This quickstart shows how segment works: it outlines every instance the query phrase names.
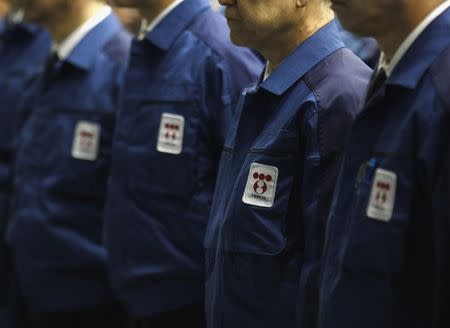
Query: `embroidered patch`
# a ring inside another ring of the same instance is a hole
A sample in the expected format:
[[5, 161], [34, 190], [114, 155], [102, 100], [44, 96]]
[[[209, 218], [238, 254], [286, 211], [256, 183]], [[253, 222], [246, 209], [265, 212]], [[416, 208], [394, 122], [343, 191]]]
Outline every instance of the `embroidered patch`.
[[72, 156], [77, 159], [84, 160], [94, 161], [98, 158], [99, 143], [100, 139], [101, 129], [100, 125], [96, 123], [84, 121], [79, 121], [75, 128], [74, 138], [72, 148]]
[[278, 175], [278, 168], [261, 164], [255, 163], [251, 165], [242, 201], [247, 204], [264, 207], [272, 207], [274, 203], [277, 183]]
[[389, 222], [392, 218], [395, 202], [396, 193], [397, 175], [393, 172], [381, 169], [377, 169], [375, 174], [370, 196], [369, 203], [367, 210], [367, 216], [370, 218], [382, 221]]
[[183, 141], [185, 120], [183, 116], [173, 114], [163, 113], [161, 119], [160, 127], [159, 132], [157, 144], [157, 149], [159, 152], [173, 154], [181, 154], [183, 147]]

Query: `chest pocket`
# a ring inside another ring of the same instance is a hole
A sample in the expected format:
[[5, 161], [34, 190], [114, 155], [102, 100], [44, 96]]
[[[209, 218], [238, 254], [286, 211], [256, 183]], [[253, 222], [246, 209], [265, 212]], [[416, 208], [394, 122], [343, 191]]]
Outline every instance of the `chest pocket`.
[[[51, 191], [65, 193], [96, 196], [103, 194], [110, 164], [113, 130], [115, 118], [113, 113], [99, 110], [90, 110], [79, 108], [59, 108], [41, 109], [31, 115], [24, 129], [18, 156], [18, 173], [26, 174], [31, 171], [46, 177], [42, 183], [48, 183]], [[86, 152], [82, 154], [84, 144]], [[96, 127], [94, 132], [91, 128]]]
[[287, 222], [297, 215], [289, 207], [297, 174], [300, 169], [298, 166], [299, 142], [298, 132], [294, 131], [281, 130], [274, 135], [263, 135], [258, 144], [249, 151], [238, 175], [231, 195], [229, 204], [225, 211], [224, 235], [225, 239], [223, 243], [224, 248], [229, 251], [266, 255], [276, 255], [283, 251], [287, 244]]
[[[359, 177], [356, 183], [353, 199], [346, 232], [347, 239], [342, 252], [344, 266], [349, 270], [364, 271], [376, 273], [397, 273], [401, 271], [405, 261], [406, 235], [410, 213], [412, 183], [412, 160], [401, 158], [391, 157], [387, 158], [376, 158], [371, 160], [377, 165], [360, 169]], [[392, 211], [389, 210], [389, 205], [383, 208], [383, 203], [392, 202]], [[379, 213], [376, 212], [377, 207], [381, 209]]]
[[[147, 92], [142, 92], [138, 95], [129, 94], [125, 96], [121, 116], [121, 127], [118, 133], [118, 140], [127, 146], [128, 158], [127, 165], [128, 187], [131, 193], [137, 195], [136, 199], [143, 199], [142, 195], [150, 194], [181, 199], [189, 199], [194, 188], [195, 176], [195, 152], [197, 136], [197, 128], [200, 123], [200, 112], [194, 99], [196, 90], [188, 85], [167, 85], [163, 83], [150, 86]], [[158, 199], [158, 197], [150, 197], [149, 201]]]

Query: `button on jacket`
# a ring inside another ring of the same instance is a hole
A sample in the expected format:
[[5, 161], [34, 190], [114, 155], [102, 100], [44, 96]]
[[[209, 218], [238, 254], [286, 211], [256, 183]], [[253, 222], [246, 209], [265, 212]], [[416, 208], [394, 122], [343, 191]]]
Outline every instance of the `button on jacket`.
[[301, 327], [313, 327], [316, 300], [316, 283], [322, 246], [324, 222], [327, 214], [340, 158], [349, 128], [361, 105], [371, 70], [342, 44], [334, 20], [305, 41], [259, 86], [247, 90], [241, 97], [236, 118], [228, 136], [222, 156], [212, 210], [205, 241], [207, 266], [206, 291], [207, 323], [209, 328], [230, 327], [293, 327], [297, 302], [298, 320]]
[[105, 220], [110, 272], [115, 290], [131, 315], [135, 317], [150, 316], [203, 301], [204, 268], [203, 240], [210, 208], [220, 154], [235, 104], [242, 89], [256, 82], [263, 65], [250, 50], [233, 46], [229, 40], [229, 30], [223, 17], [211, 10], [207, 0], [185, 0], [175, 8], [141, 41], [135, 40], [132, 47], [130, 62], [126, 77], [113, 153], [113, 164]]
[[127, 56], [130, 39], [114, 15], [109, 15], [89, 32], [65, 59], [56, 63], [37, 81], [22, 110], [27, 114], [27, 119], [21, 123], [22, 128], [16, 153], [13, 202], [7, 233], [7, 241], [12, 250], [15, 269], [18, 275], [19, 283], [27, 304], [32, 312], [49, 312], [83, 308], [113, 302], [106, 272], [106, 251], [102, 245], [102, 216], [106, 191], [106, 182], [109, 171], [113, 130], [117, 105], [119, 82]]
[[4, 240], [4, 236], [10, 197], [11, 183], [11, 171], [15, 134], [19, 116], [19, 107], [30, 85], [41, 71], [50, 49], [51, 43], [49, 34], [35, 26], [22, 24], [13, 24], [3, 20], [0, 24], [0, 141], [0, 253], [0, 326], [5, 328], [10, 326], [9, 320], [10, 312], [7, 305], [11, 300], [11, 266], [8, 260]]
[[418, 327], [449, 327], [449, 239], [449, 186], [450, 94], [450, 9], [449, 8], [425, 29], [397, 65], [385, 83], [369, 97], [363, 111], [356, 121], [352, 130], [329, 219], [320, 294], [320, 328], [363, 327], [409, 328]]

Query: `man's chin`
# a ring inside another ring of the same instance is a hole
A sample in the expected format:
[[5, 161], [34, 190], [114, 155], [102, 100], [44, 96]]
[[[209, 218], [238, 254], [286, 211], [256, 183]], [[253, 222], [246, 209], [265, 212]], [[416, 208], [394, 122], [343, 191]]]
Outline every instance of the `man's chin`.
[[239, 46], [248, 47], [248, 43], [246, 38], [243, 37], [241, 33], [239, 33], [232, 28], [231, 29], [230, 34], [230, 38], [231, 40], [234, 45]]

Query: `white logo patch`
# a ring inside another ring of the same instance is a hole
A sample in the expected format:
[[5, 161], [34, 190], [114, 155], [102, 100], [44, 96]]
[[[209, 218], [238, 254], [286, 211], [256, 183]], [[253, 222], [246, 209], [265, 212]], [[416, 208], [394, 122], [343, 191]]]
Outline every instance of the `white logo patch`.
[[369, 204], [367, 210], [367, 217], [374, 219], [389, 222], [392, 218], [395, 202], [396, 193], [397, 175], [393, 172], [381, 169], [376, 169], [375, 175], [370, 196]]
[[161, 119], [160, 127], [159, 132], [157, 144], [157, 150], [160, 152], [172, 154], [181, 154], [183, 147], [183, 141], [185, 120], [183, 116], [165, 113], [163, 113]]
[[274, 203], [276, 189], [278, 176], [278, 168], [257, 163], [253, 163], [251, 166], [248, 177], [242, 201], [247, 204], [264, 207], [272, 207]]
[[98, 152], [101, 130], [100, 125], [96, 123], [84, 121], [79, 121], [75, 128], [74, 138], [72, 148], [72, 156], [77, 159], [84, 160], [95, 161], [98, 156]]

